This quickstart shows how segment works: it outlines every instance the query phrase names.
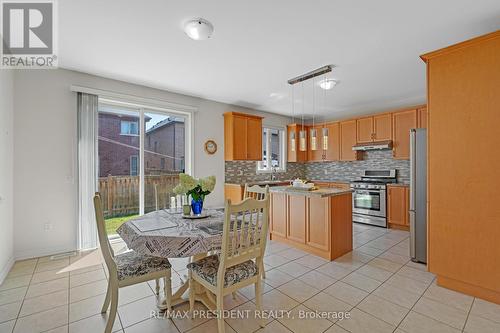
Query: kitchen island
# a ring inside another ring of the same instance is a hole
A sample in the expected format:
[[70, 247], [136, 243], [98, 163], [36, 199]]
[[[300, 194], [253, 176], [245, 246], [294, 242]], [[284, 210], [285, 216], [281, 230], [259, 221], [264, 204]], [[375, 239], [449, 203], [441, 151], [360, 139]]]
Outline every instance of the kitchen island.
[[334, 259], [352, 251], [352, 191], [347, 189], [331, 188], [321, 188], [310, 191], [294, 189], [290, 186], [276, 186], [270, 188], [271, 196], [270, 231], [270, 238], [275, 241], [282, 242], [302, 250], [329, 260]]

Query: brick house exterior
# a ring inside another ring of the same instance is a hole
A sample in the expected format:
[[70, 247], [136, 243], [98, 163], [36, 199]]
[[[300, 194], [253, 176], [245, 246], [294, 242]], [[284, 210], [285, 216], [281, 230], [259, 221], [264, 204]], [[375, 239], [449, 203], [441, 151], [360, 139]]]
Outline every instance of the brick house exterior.
[[[105, 177], [109, 175], [118, 176], [139, 175], [139, 154], [140, 136], [138, 135], [139, 117], [100, 111], [98, 115], [98, 131], [99, 177]], [[145, 137], [145, 173], [157, 175], [184, 171], [184, 121], [167, 119], [147, 130]], [[135, 130], [123, 133], [123, 127], [129, 130], [131, 125]], [[146, 117], [145, 121], [149, 122], [151, 118]]]

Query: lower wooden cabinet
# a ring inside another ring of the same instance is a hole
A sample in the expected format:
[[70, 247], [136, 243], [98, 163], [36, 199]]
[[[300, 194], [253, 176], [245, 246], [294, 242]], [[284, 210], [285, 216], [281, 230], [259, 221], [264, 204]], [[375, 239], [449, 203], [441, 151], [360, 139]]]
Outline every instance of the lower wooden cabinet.
[[390, 228], [409, 229], [409, 216], [408, 212], [409, 208], [409, 186], [393, 185], [387, 185], [388, 203], [388, 223]]
[[270, 229], [270, 233], [279, 237], [287, 238], [287, 202], [286, 194], [282, 193], [276, 193], [271, 196]]
[[321, 250], [328, 251], [329, 239], [329, 215], [330, 207], [328, 198], [319, 198], [311, 197], [307, 199], [307, 232], [306, 244], [313, 247]]
[[227, 182], [224, 186], [224, 195], [225, 199], [230, 199], [232, 204], [238, 203], [243, 200], [244, 188], [244, 186], [237, 184], [227, 184]]
[[306, 219], [306, 197], [303, 195], [297, 194], [299, 195], [287, 195], [287, 209], [288, 219], [287, 238], [300, 243], [305, 243], [306, 235], [306, 225], [303, 223]]

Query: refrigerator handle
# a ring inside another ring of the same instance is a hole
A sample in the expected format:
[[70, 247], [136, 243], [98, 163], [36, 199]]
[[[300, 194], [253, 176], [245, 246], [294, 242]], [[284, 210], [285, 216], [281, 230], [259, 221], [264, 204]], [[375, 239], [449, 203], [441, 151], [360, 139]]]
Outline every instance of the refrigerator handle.
[[409, 211], [416, 211], [415, 202], [416, 177], [416, 133], [415, 129], [411, 129], [410, 132], [410, 196]]
[[412, 259], [416, 259], [416, 235], [415, 222], [416, 216], [415, 211], [411, 210], [409, 212], [409, 216], [410, 236], [410, 258]]

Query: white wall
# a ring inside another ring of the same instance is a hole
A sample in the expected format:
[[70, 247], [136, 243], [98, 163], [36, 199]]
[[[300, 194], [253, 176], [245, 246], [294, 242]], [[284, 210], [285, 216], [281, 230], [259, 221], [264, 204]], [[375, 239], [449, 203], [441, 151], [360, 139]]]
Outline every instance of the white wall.
[[0, 285], [13, 264], [13, 243], [14, 239], [13, 222], [13, 124], [13, 73], [9, 70], [0, 70]]
[[[15, 173], [14, 177], [15, 191], [14, 207], [15, 225], [15, 253], [17, 258], [43, 255], [75, 249], [77, 242], [77, 191], [76, 138], [77, 134], [76, 93], [70, 91], [70, 85], [77, 85], [137, 96], [164, 100], [170, 102], [198, 107], [194, 120], [194, 175], [198, 177], [211, 175], [215, 175], [218, 181], [215, 191], [207, 199], [207, 205], [223, 205], [224, 164], [223, 125], [222, 114], [227, 111], [255, 112], [255, 111], [189, 96], [183, 95], [67, 70], [58, 70], [18, 71], [15, 76], [14, 163]], [[281, 116], [257, 112], [266, 117], [264, 123], [284, 126], [289, 119]], [[209, 155], [204, 152], [204, 142], [208, 139], [215, 139], [219, 149], [215, 155]], [[52, 230], [45, 230], [44, 225], [48, 223], [52, 225]]]

